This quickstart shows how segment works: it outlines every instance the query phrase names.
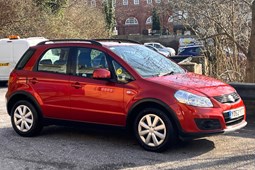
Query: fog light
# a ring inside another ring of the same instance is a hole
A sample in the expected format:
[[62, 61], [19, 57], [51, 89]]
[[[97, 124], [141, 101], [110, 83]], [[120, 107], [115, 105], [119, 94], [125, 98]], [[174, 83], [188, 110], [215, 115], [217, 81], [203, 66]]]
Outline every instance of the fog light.
[[199, 129], [202, 130], [212, 130], [221, 129], [220, 121], [217, 119], [195, 119], [196, 124]]

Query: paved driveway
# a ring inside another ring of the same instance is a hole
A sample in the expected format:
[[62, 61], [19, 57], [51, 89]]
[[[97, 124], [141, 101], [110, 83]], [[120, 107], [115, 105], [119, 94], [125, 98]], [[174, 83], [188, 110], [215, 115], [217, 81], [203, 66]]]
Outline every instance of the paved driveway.
[[4, 95], [6, 91], [6, 87], [0, 87], [0, 166], [0, 170], [11, 169], [85, 169], [99, 170], [126, 169], [184, 169], [255, 169], [255, 116], [250, 114], [248, 118], [248, 126], [238, 132], [226, 135], [214, 136], [183, 143], [168, 151], [163, 153], [154, 153], [145, 151], [138, 145], [133, 137], [125, 133], [125, 131], [111, 128], [102, 130], [93, 128], [87, 128], [51, 126], [44, 129], [40, 136], [31, 138], [24, 138], [17, 135], [10, 126], [10, 119], [6, 112]]

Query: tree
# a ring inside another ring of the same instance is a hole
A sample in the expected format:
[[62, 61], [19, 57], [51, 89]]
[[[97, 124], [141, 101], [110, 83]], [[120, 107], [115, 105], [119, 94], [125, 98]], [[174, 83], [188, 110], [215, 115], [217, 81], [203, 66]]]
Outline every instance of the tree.
[[169, 4], [177, 11], [185, 11], [188, 13], [188, 17], [182, 21], [182, 25], [189, 25], [193, 32], [195, 32], [198, 39], [203, 40], [207, 51], [208, 51], [207, 56], [209, 60], [210, 66], [209, 75], [219, 78], [227, 72], [228, 74], [231, 70], [235, 75], [236, 79], [232, 79], [231, 81], [244, 81], [245, 73], [245, 68], [246, 66], [244, 57], [240, 57], [244, 55], [248, 56], [248, 52], [249, 40], [251, 28], [249, 24], [251, 11], [249, 2], [242, 0], [229, 0], [225, 1], [221, 0], [217, 0], [213, 1], [209, 0], [177, 0], [179, 1], [173, 0], [173, 4]]
[[152, 30], [155, 30], [159, 31], [160, 29], [160, 21], [159, 16], [156, 9], [154, 8], [152, 12]]
[[34, 0], [22, 0], [24, 1], [16, 0], [7, 1], [5, 0], [0, 0], [0, 37], [5, 37], [14, 34], [23, 37], [39, 36], [51, 39], [60, 38], [103, 38], [108, 36], [106, 25], [102, 11], [87, 6], [79, 0], [79, 2], [73, 0], [72, 4], [68, 1], [64, 8], [61, 8], [61, 15], [57, 15], [47, 11], [48, 10], [43, 10], [34, 3]]
[[113, 31], [115, 24], [115, 9], [113, 5], [114, 5], [113, 2], [113, 0], [107, 0], [109, 1], [105, 1], [103, 2], [104, 12], [105, 18], [107, 26], [107, 28], [109, 31], [109, 35], [111, 35]]
[[255, 42], [255, 1], [253, 1], [251, 6], [252, 14], [252, 22], [251, 33], [249, 45], [247, 57], [247, 61], [246, 76], [246, 80], [247, 82], [251, 82], [255, 83], [255, 46], [254, 48]]
[[[40, 12], [37, 7], [35, 7], [33, 2], [30, 0], [26, 0], [22, 1], [16, 0], [8, 1], [0, 0], [0, 21], [1, 25], [0, 32], [0, 36], [3, 37], [14, 34], [22, 36], [39, 36], [38, 31], [39, 23], [44, 22], [45, 22], [45, 17], [44, 13], [40, 13]], [[43, 29], [42, 25], [39, 25], [42, 27], [39, 29]]]
[[101, 10], [95, 10], [95, 8], [89, 7], [86, 4], [82, 3], [74, 3], [76, 4], [69, 5], [63, 10], [63, 14], [54, 18], [53, 19], [53, 27], [49, 27], [48, 33], [51, 37], [60, 38], [84, 38], [88, 39], [93, 38], [103, 38], [108, 36], [108, 32], [106, 28], [106, 23], [104, 17], [104, 15]]
[[42, 10], [44, 10], [48, 12], [52, 12], [50, 13], [56, 14], [60, 12], [64, 5], [67, 5], [67, 0], [33, 0], [37, 6], [38, 7]]

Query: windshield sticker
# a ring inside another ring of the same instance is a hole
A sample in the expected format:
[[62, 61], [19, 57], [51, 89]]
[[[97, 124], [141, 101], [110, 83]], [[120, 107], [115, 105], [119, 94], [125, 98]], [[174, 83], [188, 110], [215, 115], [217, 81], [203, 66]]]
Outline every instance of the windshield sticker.
[[116, 74], [118, 75], [122, 74], [122, 69], [120, 68], [116, 70]]

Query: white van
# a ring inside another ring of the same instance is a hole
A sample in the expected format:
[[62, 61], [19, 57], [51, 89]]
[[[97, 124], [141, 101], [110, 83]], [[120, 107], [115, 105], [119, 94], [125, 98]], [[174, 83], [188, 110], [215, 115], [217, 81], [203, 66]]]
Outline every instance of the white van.
[[0, 81], [8, 81], [10, 73], [14, 68], [17, 63], [22, 56], [30, 46], [34, 46], [43, 41], [44, 41], [48, 40], [42, 37], [34, 37], [21, 39], [17, 36], [11, 36], [11, 37], [3, 39], [0, 39]]

